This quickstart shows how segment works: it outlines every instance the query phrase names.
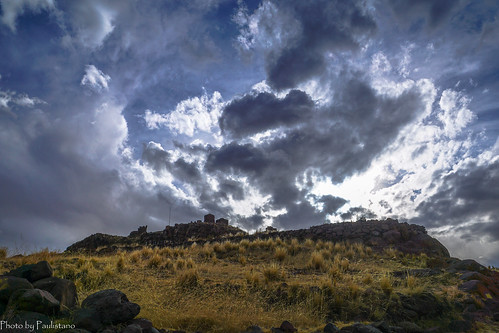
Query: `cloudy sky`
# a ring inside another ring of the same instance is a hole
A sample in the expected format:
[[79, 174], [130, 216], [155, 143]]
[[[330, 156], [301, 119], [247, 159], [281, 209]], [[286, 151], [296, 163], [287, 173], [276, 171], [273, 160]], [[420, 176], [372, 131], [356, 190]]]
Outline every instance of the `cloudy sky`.
[[228, 217], [233, 224], [250, 231], [270, 225], [283, 229], [304, 228], [326, 222], [389, 217], [423, 225], [455, 255], [499, 266], [499, 60], [498, 1], [394, 1], [306, 1], [274, 0], [120, 1], [0, 0], [0, 244], [15, 250], [61, 249], [93, 233], [127, 234], [139, 225], [147, 224], [152, 232], [168, 225], [170, 208], [172, 223], [195, 221], [208, 212]]

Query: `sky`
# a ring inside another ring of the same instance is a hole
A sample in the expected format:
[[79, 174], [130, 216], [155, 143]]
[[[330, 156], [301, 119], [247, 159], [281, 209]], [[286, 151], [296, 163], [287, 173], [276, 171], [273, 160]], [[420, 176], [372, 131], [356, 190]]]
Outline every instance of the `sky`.
[[144, 224], [151, 231], [162, 230], [168, 224], [196, 221], [208, 212], [250, 232], [272, 225], [282, 230], [304, 228], [324, 223], [388, 217], [422, 225], [449, 249], [452, 256], [476, 259], [485, 264], [499, 266], [499, 60], [498, 1], [420, 0], [416, 1], [376, 0], [354, 1], [249, 0], [123, 1], [0, 0], [0, 244], [18, 252], [44, 248], [61, 249], [96, 232], [124, 235]]

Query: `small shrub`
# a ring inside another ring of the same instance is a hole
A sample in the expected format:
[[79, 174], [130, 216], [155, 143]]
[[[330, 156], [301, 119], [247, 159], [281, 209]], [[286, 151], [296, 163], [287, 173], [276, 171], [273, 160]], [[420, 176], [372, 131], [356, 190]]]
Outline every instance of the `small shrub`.
[[416, 287], [417, 283], [417, 278], [411, 275], [407, 275], [406, 280], [406, 284], [407, 288], [412, 289], [414, 289]]
[[144, 260], [148, 259], [152, 257], [154, 253], [154, 250], [148, 247], [144, 247], [140, 252], [141, 258]]
[[290, 243], [288, 247], [288, 251], [291, 256], [294, 256], [300, 252], [301, 248], [301, 247], [297, 239], [295, 238], [293, 238]]
[[133, 263], [138, 263], [140, 259], [141, 255], [140, 251], [137, 250], [133, 251], [130, 255], [130, 261]]
[[181, 270], [185, 268], [186, 266], [186, 262], [185, 260], [180, 258], [181, 259], [177, 259], [175, 263], [175, 269], [177, 270]]
[[152, 268], [157, 268], [162, 264], [162, 260], [163, 260], [161, 256], [157, 253], [150, 258], [147, 264], [147, 267]]
[[275, 249], [274, 255], [275, 259], [281, 262], [286, 258], [287, 254], [287, 249], [284, 247], [280, 246]]
[[310, 239], [306, 239], [304, 243], [304, 246], [311, 248], [313, 248], [315, 244], [314, 245], [314, 241]]
[[328, 274], [331, 278], [336, 279], [340, 279], [342, 276], [342, 272], [340, 266], [337, 264], [332, 264], [328, 271]]
[[186, 267], [189, 269], [191, 269], [195, 267], [195, 263], [193, 259], [192, 258], [188, 258], [186, 261]]
[[310, 259], [308, 263], [308, 267], [317, 270], [325, 270], [326, 268], [326, 262], [320, 252], [314, 251], [311, 255]]
[[346, 259], [342, 259], [340, 263], [340, 266], [343, 272], [347, 271], [349, 268], [350, 264], [349, 260], [345, 258]]
[[275, 264], [271, 264], [271, 265], [266, 267], [263, 271], [263, 275], [265, 279], [266, 282], [279, 281], [284, 280], [283, 272], [281, 270], [279, 266]]
[[243, 239], [239, 242], [239, 246], [244, 248], [248, 248], [250, 245], [250, 241], [247, 239]]
[[367, 285], [370, 285], [373, 281], [373, 276], [369, 273], [368, 273], [362, 278], [362, 282]]
[[116, 268], [118, 272], [122, 272], [124, 270], [125, 266], [125, 259], [123, 254], [120, 254], [120, 255], [116, 264]]
[[214, 252], [214, 251], [213, 247], [208, 244], [204, 244], [203, 249], [201, 251], [202, 258], [203, 257], [207, 259], [211, 258]]
[[217, 242], [213, 244], [213, 248], [214, 252], [218, 254], [218, 253], [222, 253], [225, 252], [225, 247], [220, 244], [220, 243]]
[[161, 256], [163, 256], [167, 258], [173, 258], [174, 254], [173, 253], [173, 249], [169, 247], [163, 247], [165, 248], [161, 248], [158, 252]]
[[391, 277], [388, 275], [383, 275], [385, 276], [381, 277], [379, 284], [381, 289], [387, 294], [391, 294], [393, 290], [393, 286]]
[[199, 274], [197, 270], [193, 269], [184, 272], [177, 277], [177, 286], [183, 289], [191, 289], [199, 286]]
[[256, 274], [253, 270], [249, 270], [251, 271], [245, 273], [245, 277], [247, 284], [255, 287], [259, 285], [260, 285], [260, 278], [258, 274]]
[[0, 247], [0, 260], [3, 260], [7, 258], [7, 255], [8, 251], [6, 247]]
[[356, 299], [359, 296], [360, 292], [360, 286], [355, 283], [356, 282], [351, 281], [348, 285], [348, 289], [350, 293], [350, 295], [352, 299]]

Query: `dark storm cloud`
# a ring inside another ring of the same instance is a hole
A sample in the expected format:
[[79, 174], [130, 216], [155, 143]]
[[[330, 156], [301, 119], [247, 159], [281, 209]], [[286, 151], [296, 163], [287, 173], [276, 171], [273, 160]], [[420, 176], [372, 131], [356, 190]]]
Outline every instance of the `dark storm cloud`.
[[[161, 228], [157, 221], [151, 220], [151, 216], [165, 221], [168, 215], [168, 206], [157, 196], [158, 190], [175, 205], [178, 218], [184, 220], [193, 216], [200, 216], [200, 212], [175, 197], [168, 189], [136, 187], [128, 184], [121, 175], [119, 164], [102, 166], [85, 154], [89, 151], [81, 150], [82, 146], [92, 145], [92, 141], [82, 132], [75, 136], [78, 131], [69, 120], [60, 120], [56, 126], [52, 125], [46, 113], [35, 110], [26, 113], [17, 119], [8, 119], [0, 114], [0, 149], [8, 158], [0, 158], [0, 210], [2, 214], [0, 222], [0, 235], [2, 243], [10, 247], [19, 246], [21, 250], [33, 250], [49, 244], [52, 247], [63, 248], [71, 243], [96, 232], [106, 232], [116, 234], [126, 234], [140, 224], [149, 224], [152, 229]], [[113, 138], [102, 136], [96, 140], [108, 140]], [[111, 156], [114, 151], [110, 150], [106, 153]], [[31, 230], [38, 230], [34, 234]]]
[[310, 97], [305, 92], [298, 90], [291, 90], [284, 98], [280, 99], [271, 93], [265, 92], [254, 94], [249, 94], [239, 99], [235, 99], [225, 107], [219, 121], [220, 127], [223, 134], [233, 138], [239, 138], [261, 132], [281, 126], [289, 126], [303, 121], [310, 117], [314, 107], [314, 103]]
[[403, 25], [410, 25], [415, 23], [419, 20], [421, 20], [432, 29], [444, 24], [449, 21], [453, 13], [462, 7], [463, 1], [453, 0], [441, 0], [437, 1], [429, 0], [406, 1], [394, 0], [390, 0], [389, 4], [399, 20]]
[[[230, 176], [248, 176], [251, 184], [259, 189], [263, 195], [270, 195], [269, 209], [286, 209], [287, 213], [276, 218], [275, 222], [282, 228], [288, 228], [325, 222], [326, 214], [334, 214], [346, 201], [341, 198], [329, 197], [313, 198], [314, 204], [310, 203], [307, 189], [298, 189], [296, 181], [300, 179], [308, 183], [302, 176], [309, 170], [315, 170], [318, 175], [331, 177], [333, 182], [341, 183], [346, 177], [369, 167], [371, 160], [381, 152], [394, 138], [403, 126], [413, 120], [415, 115], [422, 110], [421, 94], [417, 88], [410, 89], [396, 97], [389, 97], [377, 94], [360, 72], [342, 73], [336, 80], [342, 84], [335, 88], [334, 102], [330, 105], [318, 107], [300, 122], [300, 127], [281, 126], [282, 134], [260, 143], [244, 143], [232, 142], [217, 149], [213, 148], [208, 154], [205, 170], [221, 179]], [[239, 129], [239, 132], [254, 133], [254, 124], [249, 124], [251, 130]], [[258, 110], [262, 114], [271, 113], [272, 109], [262, 108]], [[254, 96], [250, 95], [247, 100], [255, 101]], [[245, 124], [242, 120], [241, 127]]]
[[356, 221], [363, 218], [368, 219], [378, 218], [377, 217], [377, 215], [368, 209], [367, 209], [363, 207], [352, 207], [346, 212], [341, 214], [340, 217], [344, 220]]
[[219, 171], [226, 172], [254, 174], [262, 174], [267, 166], [268, 162], [264, 154], [264, 152], [250, 144], [240, 144], [233, 142], [223, 146], [220, 149], [212, 151], [208, 154], [205, 167], [208, 172], [215, 172]]
[[[429, 227], [436, 227], [448, 225], [458, 226], [463, 224], [477, 222], [474, 224], [461, 226], [460, 231], [465, 232], [464, 236], [473, 238], [487, 236], [494, 240], [499, 240], [499, 207], [497, 203], [499, 196], [499, 162], [497, 161], [489, 164], [479, 165], [472, 163], [454, 173], [443, 176], [435, 175], [437, 183], [441, 179], [442, 183], [437, 192], [418, 206], [416, 212], [420, 215], [412, 222], [423, 224]], [[490, 221], [486, 223], [480, 222], [481, 217], [487, 217]]]
[[[327, 67], [327, 52], [355, 51], [359, 49], [361, 39], [372, 35], [376, 30], [376, 23], [360, 2], [346, 1], [279, 1], [275, 2], [277, 9], [277, 14], [284, 18], [269, 16], [260, 24], [269, 30], [269, 34], [272, 35], [272, 29], [282, 19], [283, 40], [279, 46], [274, 48], [267, 54], [266, 59], [267, 80], [274, 89], [283, 89], [296, 87], [300, 83], [325, 72]], [[289, 36], [284, 35], [292, 31]]]

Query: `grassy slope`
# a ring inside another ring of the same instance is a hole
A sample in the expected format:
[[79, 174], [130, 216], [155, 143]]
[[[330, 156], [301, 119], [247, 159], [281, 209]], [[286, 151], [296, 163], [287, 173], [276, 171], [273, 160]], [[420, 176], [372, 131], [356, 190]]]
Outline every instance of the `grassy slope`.
[[[98, 290], [113, 288], [123, 291], [130, 300], [141, 305], [140, 316], [152, 320], [155, 327], [182, 329], [189, 331], [237, 332], [253, 324], [266, 328], [279, 326], [283, 320], [288, 320], [303, 332], [321, 329], [330, 318], [339, 328], [360, 318], [372, 321], [385, 319], [388, 304], [396, 302], [399, 293], [409, 295], [430, 291], [442, 301], [450, 304], [466, 296], [457, 288], [458, 282], [455, 276], [445, 273], [430, 277], [418, 278], [409, 276], [394, 278], [392, 272], [429, 266], [432, 260], [424, 255], [405, 255], [393, 250], [387, 250], [383, 253], [374, 253], [370, 248], [357, 244], [306, 241], [301, 243], [295, 240], [285, 242], [279, 239], [261, 240], [194, 245], [188, 248], [144, 249], [137, 251], [106, 256], [74, 255], [57, 254], [45, 251], [14, 259], [3, 259], [3, 271], [27, 263], [48, 260], [54, 268], [56, 276], [70, 279], [76, 282], [80, 300]], [[434, 318], [430, 321], [419, 321], [420, 326], [430, 327], [459, 317], [456, 312], [449, 311], [443, 318]]]

